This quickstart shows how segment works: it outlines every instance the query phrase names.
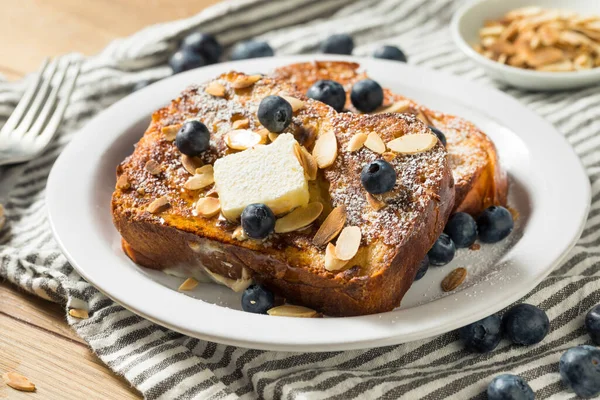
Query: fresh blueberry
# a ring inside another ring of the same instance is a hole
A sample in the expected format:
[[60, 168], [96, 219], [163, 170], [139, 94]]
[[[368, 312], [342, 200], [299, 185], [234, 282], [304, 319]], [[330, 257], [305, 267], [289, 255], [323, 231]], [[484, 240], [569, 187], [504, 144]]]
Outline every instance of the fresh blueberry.
[[600, 394], [600, 349], [587, 345], [582, 345], [568, 349], [561, 357], [559, 364], [559, 369], [561, 377], [564, 383], [573, 389], [573, 390], [579, 397], [588, 398], [594, 397]]
[[447, 264], [453, 260], [456, 250], [455, 245], [450, 237], [446, 234], [442, 233], [438, 238], [428, 253], [429, 258], [432, 265], [437, 266], [442, 266]]
[[266, 314], [268, 310], [274, 307], [274, 294], [267, 288], [261, 285], [253, 284], [244, 291], [242, 295], [242, 308], [244, 311], [258, 314]]
[[222, 52], [222, 47], [213, 35], [207, 33], [195, 32], [187, 36], [183, 41], [181, 45], [181, 49], [187, 50], [200, 55], [210, 64], [218, 62]]
[[209, 148], [210, 133], [205, 125], [199, 121], [195, 120], [191, 120], [184, 123], [183, 125], [177, 133], [175, 143], [180, 152], [191, 157], [200, 155], [203, 152]]
[[138, 82], [133, 86], [133, 87], [132, 91], [134, 92], [139, 90], [147, 86], [153, 82], [149, 80], [143, 80]]
[[494, 243], [502, 240], [508, 236], [513, 229], [514, 225], [513, 219], [511, 213], [505, 208], [501, 206], [491, 206], [484, 210], [477, 220], [477, 225], [480, 241], [487, 243]]
[[337, 82], [330, 80], [319, 80], [308, 89], [306, 96], [310, 98], [320, 101], [330, 106], [339, 112], [343, 111], [346, 100], [346, 94], [342, 85]]
[[261, 124], [271, 132], [277, 133], [281, 132], [288, 127], [291, 122], [293, 115], [293, 109], [289, 102], [279, 96], [271, 95], [264, 98], [259, 105], [257, 113], [258, 118]]
[[237, 43], [232, 49], [230, 56], [230, 60], [238, 60], [254, 58], [274, 56], [274, 52], [268, 43], [260, 41], [249, 40]]
[[373, 111], [382, 105], [384, 97], [383, 89], [378, 83], [370, 79], [364, 79], [354, 84], [351, 91], [351, 101], [355, 108], [362, 112], [367, 113]]
[[383, 59], [393, 60], [407, 63], [407, 58], [403, 51], [395, 46], [385, 45], [376, 49], [372, 57]]
[[204, 57], [191, 51], [185, 50], [179, 50], [171, 56], [169, 60], [169, 64], [175, 74], [192, 69], [207, 65], [207, 62]]
[[465, 347], [469, 352], [485, 353], [490, 352], [495, 349], [501, 340], [502, 336], [501, 327], [501, 318], [496, 314], [492, 314], [492, 315], [463, 327], [459, 329], [459, 336]]
[[429, 126], [430, 130], [435, 134], [444, 146], [445, 148], [447, 144], [446, 136], [442, 131], [435, 127], [431, 126]]
[[586, 329], [592, 340], [596, 345], [600, 345], [600, 304], [592, 308], [587, 314], [585, 320], [585, 325]]
[[351, 55], [354, 47], [354, 42], [351, 36], [346, 34], [335, 34], [330, 36], [321, 43], [321, 50], [323, 53], [334, 54]]
[[458, 212], [451, 216], [444, 230], [444, 232], [448, 234], [457, 248], [466, 248], [472, 245], [475, 241], [477, 237], [477, 225], [474, 219], [469, 214], [462, 212]]
[[503, 317], [503, 329], [507, 337], [514, 343], [522, 345], [532, 345], [541, 342], [549, 332], [550, 328], [550, 322], [545, 312], [541, 309], [535, 306], [528, 304], [518, 304], [507, 311]]
[[273, 212], [267, 205], [259, 203], [254, 203], [245, 207], [241, 215], [241, 224], [244, 231], [247, 236], [254, 239], [264, 239], [274, 230], [276, 218]]
[[414, 280], [417, 281], [421, 279], [427, 273], [430, 263], [428, 255], [426, 255], [420, 263], [419, 268], [416, 275]]
[[381, 194], [392, 190], [396, 182], [397, 177], [394, 168], [389, 163], [384, 160], [378, 160], [366, 165], [361, 172], [361, 182], [366, 191], [372, 194]]
[[494, 378], [488, 386], [487, 391], [487, 396], [488, 400], [534, 400], [535, 396], [534, 392], [525, 380], [520, 376], [509, 374], [503, 374]]

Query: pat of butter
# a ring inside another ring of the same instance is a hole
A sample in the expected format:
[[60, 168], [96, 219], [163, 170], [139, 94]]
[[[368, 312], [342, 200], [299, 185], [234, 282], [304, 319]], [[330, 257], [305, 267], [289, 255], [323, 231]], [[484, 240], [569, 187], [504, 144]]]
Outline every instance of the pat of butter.
[[295, 154], [294, 147], [298, 144], [292, 134], [282, 134], [271, 144], [264, 146], [259, 146], [241, 152], [228, 155], [216, 161], [214, 165], [214, 173], [215, 187], [218, 193], [221, 206], [221, 211], [228, 220], [235, 220], [239, 217], [246, 206], [253, 203], [263, 203], [270, 207], [275, 214], [283, 214], [297, 207], [306, 205], [309, 201], [309, 194], [308, 185], [303, 168]]

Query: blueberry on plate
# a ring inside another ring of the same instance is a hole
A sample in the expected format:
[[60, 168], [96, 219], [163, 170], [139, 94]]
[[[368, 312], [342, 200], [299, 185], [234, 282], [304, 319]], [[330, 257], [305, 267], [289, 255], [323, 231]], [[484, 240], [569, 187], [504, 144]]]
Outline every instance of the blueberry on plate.
[[587, 314], [585, 318], [585, 325], [586, 329], [592, 340], [596, 345], [600, 345], [600, 304], [592, 308]]
[[267, 288], [258, 284], [253, 284], [244, 291], [242, 295], [242, 308], [244, 311], [258, 314], [266, 314], [268, 310], [274, 307], [274, 294]]
[[428, 253], [429, 258], [431, 265], [438, 266], [442, 266], [447, 264], [452, 261], [455, 255], [456, 249], [455, 245], [450, 237], [446, 234], [442, 233], [438, 238]]
[[195, 32], [185, 37], [181, 45], [181, 49], [190, 51], [200, 55], [210, 64], [218, 62], [222, 52], [222, 47], [213, 35], [207, 33]]
[[378, 160], [366, 165], [361, 172], [361, 181], [363, 186], [368, 193], [375, 194], [381, 194], [392, 190], [396, 182], [397, 177], [394, 168], [389, 163], [384, 160]]
[[374, 58], [378, 58], [382, 59], [393, 60], [407, 63], [407, 58], [403, 51], [398, 48], [399, 47], [389, 45], [385, 45], [376, 49], [373, 55]]
[[419, 268], [416, 275], [414, 280], [417, 281], [421, 279], [427, 273], [430, 263], [428, 255], [425, 255], [425, 256], [419, 265]]
[[582, 345], [568, 349], [561, 357], [559, 364], [559, 369], [562, 380], [567, 385], [579, 396], [583, 398], [589, 398], [594, 397], [600, 394], [600, 349], [587, 345]]
[[351, 91], [351, 101], [355, 108], [361, 112], [368, 113], [373, 111], [382, 105], [384, 97], [383, 89], [378, 83], [370, 79], [364, 79], [354, 84]]
[[487, 396], [488, 400], [534, 400], [535, 396], [534, 392], [525, 380], [520, 376], [509, 374], [502, 374], [493, 379], [488, 386], [487, 391]]
[[186, 122], [185, 122], [177, 133], [175, 143], [180, 152], [191, 157], [197, 156], [201, 153], [209, 148], [210, 134], [207, 127], [202, 122], [195, 120], [191, 120]]
[[457, 248], [466, 248], [472, 245], [475, 241], [477, 237], [477, 225], [474, 219], [469, 214], [462, 212], [458, 212], [451, 216], [445, 227], [444, 232], [449, 235]]
[[274, 230], [276, 219], [274, 214], [270, 208], [266, 205], [261, 203], [254, 203], [245, 207], [241, 215], [241, 224], [244, 231], [247, 236], [254, 239], [264, 239]]
[[207, 65], [207, 62], [204, 57], [191, 51], [185, 50], [179, 50], [171, 56], [169, 60], [169, 64], [175, 74], [192, 69]]
[[306, 94], [307, 97], [320, 101], [332, 107], [338, 112], [343, 111], [346, 100], [346, 94], [344, 88], [340, 83], [330, 80], [319, 80], [309, 88]]
[[232, 49], [230, 56], [230, 60], [238, 60], [273, 56], [274, 52], [268, 43], [260, 41], [249, 40], [237, 43]]
[[481, 241], [487, 243], [495, 243], [502, 240], [508, 236], [513, 229], [514, 225], [513, 219], [511, 213], [505, 208], [501, 206], [492, 206], [484, 210], [477, 220], [478, 233]]
[[293, 109], [289, 102], [279, 96], [271, 95], [264, 98], [259, 105], [257, 113], [257, 116], [261, 124], [271, 132], [277, 133], [281, 132], [288, 127], [291, 122], [293, 115]]
[[446, 136], [442, 131], [435, 127], [431, 126], [429, 126], [430, 130], [435, 134], [444, 146], [445, 148], [447, 144]]
[[490, 352], [495, 349], [500, 342], [502, 337], [501, 324], [501, 318], [496, 314], [492, 314], [492, 315], [463, 327], [459, 329], [459, 336], [465, 347], [469, 352], [484, 353]]
[[347, 34], [335, 34], [330, 36], [322, 42], [320, 48], [323, 53], [334, 54], [351, 55], [354, 47], [354, 42], [351, 36]]
[[543, 310], [535, 306], [528, 304], [517, 304], [506, 312], [503, 317], [503, 329], [507, 337], [514, 343], [522, 345], [532, 345], [541, 342], [546, 336], [550, 329], [550, 323], [547, 315]]

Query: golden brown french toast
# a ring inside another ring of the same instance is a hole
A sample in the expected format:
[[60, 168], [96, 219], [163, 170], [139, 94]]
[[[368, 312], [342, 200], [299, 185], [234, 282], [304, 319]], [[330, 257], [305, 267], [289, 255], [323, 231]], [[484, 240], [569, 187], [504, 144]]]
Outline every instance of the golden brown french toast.
[[[456, 192], [454, 212], [466, 212], [475, 216], [491, 205], [499, 205], [506, 206], [508, 187], [506, 174], [501, 168], [495, 146], [491, 140], [473, 124], [459, 117], [434, 111], [400, 95], [384, 88], [384, 103], [379, 112], [386, 109], [396, 112], [406, 112], [415, 114], [427, 124], [438, 128], [445, 134], [447, 141], [447, 149], [455, 183]], [[347, 94], [346, 108], [356, 112], [350, 100], [350, 94], [353, 83], [369, 77], [365, 72], [360, 71], [360, 65], [356, 63], [335, 61], [316, 61], [289, 65], [276, 69], [273, 75], [276, 79], [294, 83], [303, 94], [318, 80], [326, 79], [336, 81], [343, 85]]]
[[[113, 220], [123, 239], [123, 248], [133, 261], [143, 266], [162, 270], [183, 266], [188, 269], [208, 270], [212, 278], [238, 290], [243, 289], [251, 278], [266, 285], [291, 303], [307, 306], [331, 316], [361, 315], [393, 310], [413, 282], [419, 264], [442, 231], [454, 203], [454, 184], [445, 148], [438, 141], [428, 150], [413, 154], [386, 154], [398, 176], [396, 184], [390, 192], [368, 199], [361, 183], [360, 174], [363, 166], [383, 156], [363, 146], [350, 152], [348, 144], [357, 133], [378, 135], [385, 143], [404, 135], [431, 134], [426, 125], [412, 115], [404, 114], [359, 115], [350, 113], [338, 113], [323, 103], [307, 98], [290, 83], [266, 77], [251, 77], [231, 71], [208, 83], [188, 88], [168, 106], [154, 112], [150, 125], [133, 152], [117, 167], [117, 185], [112, 200]], [[257, 109], [262, 99], [273, 94], [290, 96], [296, 100], [293, 120], [282, 134], [290, 133], [307, 152], [313, 152], [316, 140], [333, 133], [337, 144], [337, 155], [331, 166], [317, 169], [316, 179], [309, 180], [310, 203], [322, 203], [323, 211], [314, 223], [287, 233], [273, 233], [263, 241], [246, 239], [240, 234], [239, 221], [230, 221], [217, 214], [209, 217], [198, 215], [198, 201], [217, 195], [212, 184], [195, 191], [187, 189], [189, 180], [201, 173], [195, 167], [211, 165], [233, 153], [242, 154], [228, 147], [231, 130], [242, 127], [261, 134], [267, 147], [277, 144], [277, 135], [267, 134], [257, 119]], [[316, 232], [334, 207], [344, 210], [345, 226], [359, 227], [361, 235], [360, 248], [340, 270], [325, 269], [326, 245], [313, 241]], [[210, 148], [194, 160], [183, 157], [172, 139], [183, 122], [193, 118], [201, 120], [210, 129]]]

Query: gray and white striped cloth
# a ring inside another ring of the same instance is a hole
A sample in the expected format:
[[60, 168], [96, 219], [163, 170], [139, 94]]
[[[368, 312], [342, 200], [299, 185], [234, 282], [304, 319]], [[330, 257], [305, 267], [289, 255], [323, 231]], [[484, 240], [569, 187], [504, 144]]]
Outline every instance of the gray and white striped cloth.
[[[0, 277], [40, 297], [72, 307], [88, 307], [91, 318], [83, 321], [68, 317], [68, 322], [106, 364], [140, 390], [147, 399], [293, 398], [303, 399], [404, 398], [408, 399], [483, 398], [486, 385], [493, 376], [505, 372], [518, 373], [527, 379], [539, 398], [565, 399], [575, 397], [560, 384], [558, 358], [568, 347], [589, 342], [583, 326], [583, 314], [600, 299], [600, 93], [598, 87], [559, 93], [528, 93], [501, 87], [550, 121], [566, 136], [583, 161], [592, 183], [593, 205], [581, 239], [560, 267], [522, 300], [547, 310], [553, 330], [542, 343], [529, 347], [517, 347], [504, 342], [491, 354], [476, 355], [465, 352], [453, 333], [402, 345], [356, 351], [304, 354], [250, 350], [201, 341], [181, 335], [143, 319], [111, 301], [78, 276], [57, 248], [47, 221], [44, 197], [46, 180], [52, 164], [73, 133], [98, 112], [129, 93], [137, 82], [169, 76], [166, 60], [181, 38], [194, 29], [215, 33], [225, 46], [254, 35], [269, 42], [278, 54], [315, 53], [320, 41], [332, 33], [348, 32], [356, 39], [356, 55], [368, 55], [379, 43], [395, 44], [406, 50], [411, 63], [450, 72], [485, 85], [496, 85], [458, 51], [451, 41], [447, 23], [462, 0], [377, 0], [367, 1], [331, 0], [229, 0], [188, 19], [152, 26], [132, 36], [112, 42], [101, 54], [84, 60], [82, 73], [60, 134], [44, 155], [26, 164], [2, 171], [1, 188], [11, 187], [5, 202], [9, 222], [0, 233]], [[26, 81], [0, 84], [0, 123], [8, 117], [23, 91]]]

